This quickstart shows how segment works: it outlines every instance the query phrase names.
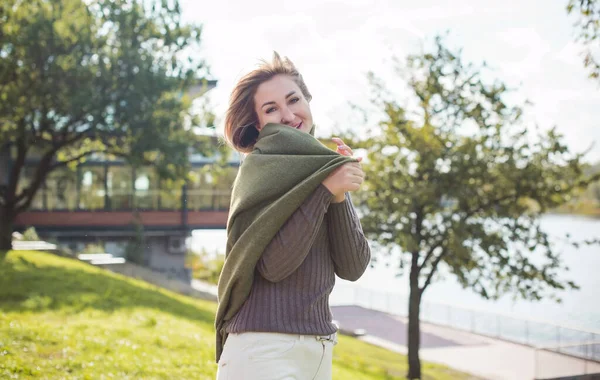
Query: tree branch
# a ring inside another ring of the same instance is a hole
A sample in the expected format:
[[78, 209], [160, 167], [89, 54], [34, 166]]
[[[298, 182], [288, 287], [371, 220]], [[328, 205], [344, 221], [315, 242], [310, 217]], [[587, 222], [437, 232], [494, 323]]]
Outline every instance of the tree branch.
[[480, 211], [490, 208], [492, 206], [497, 205], [501, 202], [505, 200], [507, 200], [511, 198], [517, 198], [518, 194], [514, 193], [516, 194], [512, 194], [492, 200], [471, 210], [466, 212], [465, 215], [463, 219], [465, 220], [469, 217]]
[[[64, 129], [65, 132], [69, 132], [72, 127], [76, 124], [84, 121], [85, 116], [89, 114], [90, 113], [87, 109], [83, 109], [79, 114], [71, 118], [70, 118], [69, 122], [65, 124]], [[94, 128], [95, 127], [91, 127], [83, 131], [77, 132], [80, 133], [85, 133], [90, 130]]]
[[88, 133], [87, 135], [88, 130], [86, 130], [86, 131], [78, 133], [73, 137], [71, 139], [62, 141], [62, 142], [55, 146], [55, 152], [56, 152], [60, 149], [68, 145], [70, 145], [86, 137], [88, 137]]
[[440, 240], [433, 245], [431, 246], [420, 266], [422, 270], [425, 266], [426, 264], [433, 255], [434, 250], [439, 247], [440, 247], [442, 243], [445, 239], [447, 234], [447, 232], [442, 235]]
[[25, 120], [21, 119], [18, 126], [20, 134], [19, 135], [16, 142], [17, 151], [17, 155], [16, 159], [13, 163], [5, 195], [5, 199], [6, 205], [13, 204], [17, 202], [15, 199], [15, 195], [17, 188], [21, 171], [25, 163], [27, 148], [25, 141]]
[[[437, 256], [431, 266], [431, 270], [427, 276], [424, 285], [420, 289], [421, 293], [430, 285], [432, 278], [435, 273], [440, 262], [447, 253], [447, 249], [443, 249], [439, 256]], [[477, 212], [481, 210], [486, 209], [503, 201], [517, 196], [517, 194], [510, 194], [510, 195], [493, 200], [470, 211], [468, 211], [462, 219], [464, 221], [471, 216]], [[424, 268], [427, 261], [433, 256], [433, 252], [436, 248], [440, 247], [444, 239], [446, 234], [444, 234], [443, 238], [436, 244], [430, 248], [421, 266], [420, 271]]]
[[431, 282], [432, 278], [436, 271], [439, 264], [442, 259], [447, 253], [447, 249], [443, 249], [439, 256], [437, 257], [436, 258], [432, 264], [431, 269], [429, 273], [423, 286], [418, 291], [422, 294], [427, 287], [428, 287]]
[[103, 153], [95, 150], [91, 150], [68, 159], [64, 161], [60, 161], [49, 167], [49, 171], [52, 171], [60, 167], [66, 166], [68, 164], [79, 160], [85, 157], [95, 153]]
[[[40, 160], [33, 180], [28, 187], [23, 190], [17, 197], [15, 203], [17, 205], [16, 209], [17, 213], [24, 211], [29, 207], [36, 192], [45, 180], [49, 171], [50, 164], [55, 153], [51, 150], [44, 155]], [[17, 204], [22, 201], [25, 201], [20, 205]]]

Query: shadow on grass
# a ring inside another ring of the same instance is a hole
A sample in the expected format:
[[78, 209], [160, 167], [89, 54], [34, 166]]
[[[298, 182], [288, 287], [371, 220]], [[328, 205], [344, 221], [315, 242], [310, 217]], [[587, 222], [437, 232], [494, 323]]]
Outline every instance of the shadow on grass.
[[71, 314], [88, 309], [94, 309], [110, 312], [126, 308], [143, 307], [155, 309], [191, 320], [213, 325], [214, 312], [164, 294], [157, 289], [150, 289], [138, 286], [124, 279], [114, 277], [107, 272], [93, 272], [58, 266], [37, 266], [34, 260], [19, 254], [12, 258], [9, 252], [8, 258], [0, 262], [0, 311], [11, 312], [58, 310]]

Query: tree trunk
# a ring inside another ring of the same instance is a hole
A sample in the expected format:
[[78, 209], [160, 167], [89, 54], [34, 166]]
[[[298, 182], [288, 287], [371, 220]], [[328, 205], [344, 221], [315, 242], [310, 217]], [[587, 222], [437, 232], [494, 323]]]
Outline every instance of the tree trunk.
[[12, 237], [14, 217], [14, 213], [8, 208], [0, 206], [0, 251], [7, 251], [12, 249]]
[[410, 379], [421, 379], [421, 368], [419, 355], [420, 343], [420, 306], [421, 294], [418, 282], [418, 276], [419, 272], [417, 267], [413, 267], [412, 266], [410, 276], [409, 316], [408, 331], [408, 360], [409, 368], [407, 378]]

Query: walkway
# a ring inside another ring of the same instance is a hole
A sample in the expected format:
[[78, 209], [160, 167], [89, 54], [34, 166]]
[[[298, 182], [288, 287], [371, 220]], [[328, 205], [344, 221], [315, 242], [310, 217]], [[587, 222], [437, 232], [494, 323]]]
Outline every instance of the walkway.
[[[534, 348], [501, 340], [486, 337], [454, 329], [421, 322], [421, 343], [420, 358], [426, 361], [439, 363], [489, 380], [520, 380], [547, 379], [589, 373], [600, 374], [600, 363], [586, 361], [569, 356], [545, 351], [538, 351], [538, 366], [536, 374], [536, 352]], [[403, 354], [407, 354], [407, 322], [405, 318], [357, 306], [332, 306], [332, 311], [335, 319], [344, 331], [353, 331], [359, 329], [365, 330], [366, 334], [358, 339]], [[216, 286], [193, 279], [191, 286], [197, 290], [216, 295]], [[600, 376], [585, 379], [600, 379]]]
[[[485, 337], [453, 329], [421, 322], [421, 342], [420, 359], [427, 361], [441, 363], [462, 371], [491, 380], [530, 380], [535, 378], [544, 379], [588, 373], [600, 373], [600, 363], [591, 362], [556, 353], [542, 351], [538, 353], [538, 367], [536, 375], [535, 349], [531, 347]], [[407, 354], [407, 319], [357, 306], [335, 306], [331, 308], [335, 319], [344, 330], [365, 329], [367, 334], [360, 339], [368, 342], [403, 354]]]

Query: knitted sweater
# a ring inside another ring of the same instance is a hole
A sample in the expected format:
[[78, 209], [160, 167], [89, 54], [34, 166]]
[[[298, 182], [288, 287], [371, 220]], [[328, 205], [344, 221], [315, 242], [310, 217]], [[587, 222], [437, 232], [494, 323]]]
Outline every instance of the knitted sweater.
[[227, 242], [225, 250], [225, 262], [218, 282], [218, 305], [215, 319], [216, 341], [216, 361], [218, 361], [228, 334], [225, 328], [227, 323], [238, 313], [252, 291], [257, 264], [266, 248], [291, 216], [334, 170], [348, 162], [357, 162], [356, 158], [341, 155], [331, 150], [314, 138], [314, 126], [309, 134], [281, 124], [267, 124], [261, 129], [253, 150], [244, 160], [239, 169], [233, 185], [227, 227]]
[[257, 270], [250, 295], [237, 314], [231, 319], [226, 328], [228, 333], [237, 333], [253, 331], [324, 335], [334, 333], [336, 329], [332, 322], [332, 316], [329, 306], [329, 296], [334, 286], [336, 273], [340, 278], [356, 281], [364, 272], [370, 260], [370, 249], [362, 231], [359, 219], [352, 205], [349, 193], [342, 203], [331, 203], [333, 195], [322, 183], [303, 203], [286, 222], [264, 251], [257, 265]]

